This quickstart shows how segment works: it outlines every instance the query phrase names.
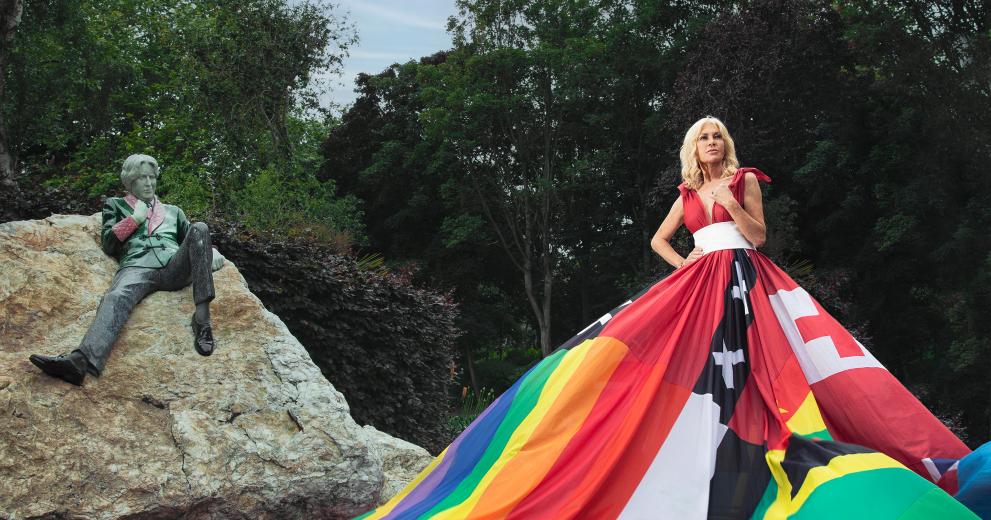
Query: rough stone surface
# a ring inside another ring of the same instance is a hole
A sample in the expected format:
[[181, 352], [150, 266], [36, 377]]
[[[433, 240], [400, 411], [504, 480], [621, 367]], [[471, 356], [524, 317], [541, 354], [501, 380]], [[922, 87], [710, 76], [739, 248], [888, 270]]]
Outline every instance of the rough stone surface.
[[214, 334], [219, 346], [211, 357], [200, 357], [194, 350], [189, 322], [193, 309], [191, 289], [154, 293], [136, 308], [114, 348], [102, 378], [88, 377], [82, 389], [43, 374], [27, 361], [30, 353], [56, 355], [77, 347], [118, 265], [98, 248], [99, 217], [53, 215], [45, 220], [0, 223], [0, 518], [217, 518], [339, 518], [357, 515], [394, 494], [431, 460], [426, 450], [353, 422], [346, 401], [323, 376], [285, 325], [251, 294], [236, 267], [229, 263], [214, 274], [217, 296], [212, 305]]

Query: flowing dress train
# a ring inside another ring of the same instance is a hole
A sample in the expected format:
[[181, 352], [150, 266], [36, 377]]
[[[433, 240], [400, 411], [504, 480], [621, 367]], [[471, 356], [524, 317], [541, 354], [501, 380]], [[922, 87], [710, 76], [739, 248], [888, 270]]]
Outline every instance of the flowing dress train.
[[[951, 496], [961, 487], [958, 461], [971, 453], [847, 331], [781, 269], [744, 240], [724, 207], [714, 204], [711, 224], [697, 193], [681, 185], [686, 225], [707, 252], [691, 266], [680, 269], [598, 320], [533, 367], [490, 406], [402, 492], [360, 519], [468, 518], [577, 519], [977, 518], [974, 513]], [[756, 168], [740, 168], [731, 180], [730, 189], [742, 205], [745, 175], [750, 172], [765, 183], [771, 180]], [[991, 466], [984, 464], [967, 474], [970, 478]]]

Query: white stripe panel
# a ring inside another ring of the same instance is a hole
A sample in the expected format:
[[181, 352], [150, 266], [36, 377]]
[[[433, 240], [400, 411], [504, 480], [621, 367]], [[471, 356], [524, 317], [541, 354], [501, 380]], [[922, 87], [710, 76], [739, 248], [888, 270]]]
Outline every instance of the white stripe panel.
[[[605, 314], [597, 320], [593, 322], [576, 335], [580, 335], [586, 332], [598, 324], [604, 326], [607, 322], [613, 318], [613, 314], [607, 312], [606, 314]], [[619, 307], [624, 308], [628, 305], [632, 303], [632, 300], [628, 300]]]
[[745, 315], [750, 315], [746, 295], [748, 289], [746, 285], [746, 280], [743, 274], [739, 260], [734, 262], [735, 269], [738, 277], [739, 285], [734, 286], [734, 296], [738, 289], [741, 294], [740, 298], [744, 305]]
[[929, 457], [921, 459], [921, 461], [929, 473], [932, 481], [937, 482], [941, 476], [941, 475], [934, 463]]
[[719, 423], [720, 407], [713, 402], [711, 394], [700, 395], [692, 393], [652, 463], [620, 515], [621, 520], [655, 520], [659, 518], [668, 518], [685, 520], [705, 519], [707, 515], [709, 487], [715, 466], [716, 450], [727, 430], [726, 426]]
[[[790, 291], [782, 290], [768, 297], [780, 325], [797, 357], [809, 384], [813, 384], [843, 371], [859, 368], [884, 368], [882, 364], [864, 348], [862, 344], [854, 338], [863, 355], [858, 356], [840, 357], [832, 337], [825, 335], [805, 342], [795, 322], [800, 318], [820, 315], [811, 296], [800, 287]], [[843, 330], [844, 335], [849, 333]]]
[[578, 336], [586, 332], [592, 328], [597, 325], [604, 325], [614, 316], [610, 313], [607, 313], [601, 317], [597, 320], [588, 325], [588, 326], [578, 333]]

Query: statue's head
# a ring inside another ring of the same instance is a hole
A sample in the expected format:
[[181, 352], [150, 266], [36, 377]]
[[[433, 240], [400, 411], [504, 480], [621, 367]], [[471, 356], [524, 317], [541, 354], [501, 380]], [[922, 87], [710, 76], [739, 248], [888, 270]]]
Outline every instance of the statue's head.
[[142, 154], [134, 154], [125, 159], [120, 175], [121, 181], [128, 192], [139, 199], [149, 202], [154, 198], [159, 170], [159, 166], [156, 160], [151, 156]]

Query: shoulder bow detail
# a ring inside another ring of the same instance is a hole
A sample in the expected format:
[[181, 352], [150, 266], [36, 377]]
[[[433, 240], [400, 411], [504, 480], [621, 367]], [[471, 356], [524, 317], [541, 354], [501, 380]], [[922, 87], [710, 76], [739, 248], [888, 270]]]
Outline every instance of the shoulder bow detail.
[[760, 181], [768, 183], [772, 182], [771, 178], [759, 169], [752, 167], [745, 167], [741, 168], [738, 168], [735, 173], [733, 178], [730, 183], [731, 187], [735, 185], [745, 178], [745, 173], [751, 172], [755, 174], [756, 178]]

